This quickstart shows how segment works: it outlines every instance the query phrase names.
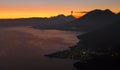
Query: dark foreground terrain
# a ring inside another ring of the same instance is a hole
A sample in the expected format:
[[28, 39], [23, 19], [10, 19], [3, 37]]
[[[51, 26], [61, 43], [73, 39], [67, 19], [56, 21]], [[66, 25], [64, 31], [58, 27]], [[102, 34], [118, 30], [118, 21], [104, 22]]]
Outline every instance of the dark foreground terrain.
[[63, 58], [79, 60], [79, 62], [75, 63], [74, 66], [79, 70], [83, 69], [84, 70], [105, 70], [112, 69], [112, 70], [116, 69], [120, 69], [119, 67], [120, 65], [120, 50], [119, 52], [120, 48], [120, 24], [118, 21], [117, 23], [111, 24], [111, 25], [106, 27], [102, 29], [97, 30], [92, 32], [89, 32], [85, 34], [78, 36], [79, 40], [80, 38], [80, 42], [78, 42], [76, 46], [72, 47], [71, 46], [69, 50], [63, 50], [65, 51], [58, 52], [51, 54], [46, 55], [46, 56], [51, 57]]

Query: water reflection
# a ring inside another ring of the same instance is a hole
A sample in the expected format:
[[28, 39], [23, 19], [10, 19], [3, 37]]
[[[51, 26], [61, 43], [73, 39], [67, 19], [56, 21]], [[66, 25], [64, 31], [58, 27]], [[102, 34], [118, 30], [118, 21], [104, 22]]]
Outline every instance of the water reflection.
[[77, 43], [75, 42], [78, 42], [78, 38], [77, 40], [76, 35], [78, 35], [78, 32], [61, 31], [55, 30], [39, 30], [26, 27], [15, 27], [13, 28], [1, 28], [0, 31], [0, 66], [1, 70], [3, 68], [10, 70], [8, 69], [13, 69], [17, 70], [20, 69], [24, 70], [28, 69], [33, 70], [37, 69], [41, 70], [50, 70], [48, 69], [55, 70], [74, 70], [73, 66], [72, 68], [72, 64], [71, 60], [59, 59], [51, 59], [44, 57], [44, 54], [54, 52], [59, 50], [68, 49], [68, 47], [73, 45]]

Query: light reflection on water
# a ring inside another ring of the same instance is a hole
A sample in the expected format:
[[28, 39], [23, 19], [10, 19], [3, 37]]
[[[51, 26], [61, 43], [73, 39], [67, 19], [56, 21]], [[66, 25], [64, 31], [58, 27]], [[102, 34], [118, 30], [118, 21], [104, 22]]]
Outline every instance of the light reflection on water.
[[16, 69], [16, 70], [20, 69], [25, 70], [27, 69], [31, 70], [35, 69], [44, 70], [50, 70], [48, 69], [55, 70], [75, 70], [72, 65], [72, 60], [64, 59], [56, 59], [48, 58], [44, 57], [45, 54], [57, 51], [59, 50], [68, 49], [69, 46], [75, 45], [78, 41], [79, 40], [75, 37], [80, 33], [78, 32], [63, 31], [55, 30], [39, 30], [26, 27], [15, 27], [11, 28], [1, 28], [0, 31], [0, 68], [5, 68], [9, 70], [10, 69]]

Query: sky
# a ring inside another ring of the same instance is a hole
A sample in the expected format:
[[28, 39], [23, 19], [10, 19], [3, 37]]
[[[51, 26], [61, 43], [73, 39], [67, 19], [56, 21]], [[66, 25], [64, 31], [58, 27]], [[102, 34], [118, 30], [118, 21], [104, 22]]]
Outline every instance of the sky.
[[100, 9], [104, 10], [105, 9], [109, 9], [116, 13], [120, 11], [120, 0], [0, 0], [0, 18], [21, 18], [36, 17], [48, 17], [55, 16], [59, 14], [71, 15], [70, 14], [71, 11], [75, 12], [72, 14], [77, 17], [79, 17], [85, 14], [85, 12], [90, 11], [96, 9]]

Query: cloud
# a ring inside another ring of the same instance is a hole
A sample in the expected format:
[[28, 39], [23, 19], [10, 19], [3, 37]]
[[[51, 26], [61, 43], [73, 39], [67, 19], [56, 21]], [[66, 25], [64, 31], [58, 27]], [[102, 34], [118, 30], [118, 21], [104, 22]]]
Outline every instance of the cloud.
[[74, 12], [77, 13], [88, 13], [88, 11], [80, 11], [78, 12]]

